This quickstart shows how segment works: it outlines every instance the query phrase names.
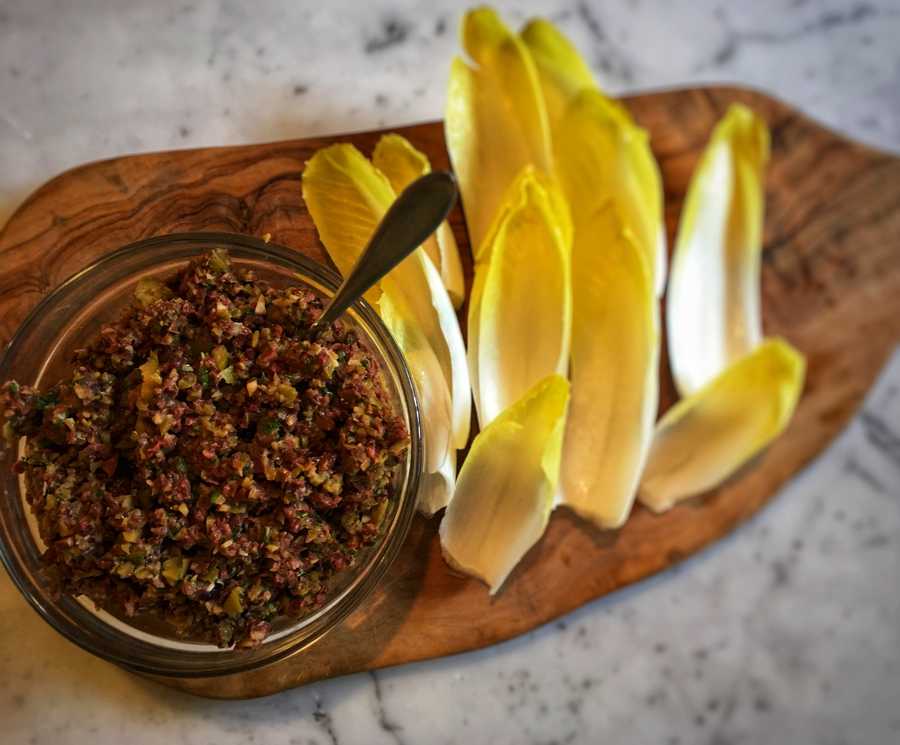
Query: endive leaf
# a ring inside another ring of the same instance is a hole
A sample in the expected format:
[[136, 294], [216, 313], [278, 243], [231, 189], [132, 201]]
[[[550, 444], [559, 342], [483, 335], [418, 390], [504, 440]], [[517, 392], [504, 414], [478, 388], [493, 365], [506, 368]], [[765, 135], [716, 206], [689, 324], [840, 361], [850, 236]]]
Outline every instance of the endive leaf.
[[543, 535], [552, 507], [558, 476], [563, 432], [569, 392], [568, 382], [562, 376], [554, 375], [540, 381], [519, 401], [507, 409], [476, 437], [460, 471], [454, 496], [441, 523], [440, 534], [444, 555], [452, 565], [485, 581], [493, 594], [499, 589], [510, 572], [526, 552]]
[[535, 181], [526, 186], [523, 201], [508, 211], [494, 238], [479, 290], [477, 344], [479, 420], [483, 428], [538, 381], [553, 373], [567, 373], [571, 321], [570, 246], [566, 242], [547, 192]]
[[484, 242], [481, 253], [475, 256], [474, 276], [469, 298], [468, 325], [467, 329], [469, 374], [476, 410], [480, 412], [479, 358], [481, 313], [481, 298], [489, 266], [491, 250], [501, 226], [508, 224], [511, 213], [522, 208], [528, 200], [530, 192], [543, 191], [554, 215], [554, 223], [561, 235], [563, 244], [571, 247], [573, 230], [566, 200], [556, 182], [546, 174], [528, 164], [517, 176], [510, 186]]
[[[326, 249], [343, 273], [352, 267], [378, 223], [393, 201], [394, 193], [386, 178], [351, 144], [338, 144], [319, 150], [307, 164], [303, 176], [303, 195]], [[417, 349], [421, 337], [433, 352], [451, 395], [451, 425], [452, 441], [456, 447], [463, 447], [468, 437], [471, 403], [464, 344], [452, 304], [434, 266], [422, 250], [416, 250], [379, 283], [381, 290], [389, 294], [395, 311], [408, 315], [407, 325], [414, 327]], [[445, 460], [445, 452], [434, 452], [437, 444], [425, 443], [430, 452], [428, 459], [435, 469]]]
[[762, 337], [760, 314], [760, 265], [764, 200], [764, 168], [768, 157], [769, 139], [766, 123], [746, 107], [735, 103], [717, 126], [690, 183], [676, 241], [667, 300], [667, 320], [669, 359], [675, 383], [682, 396], [688, 396], [719, 374], [734, 360], [748, 353], [758, 345]]
[[437, 357], [408, 308], [403, 308], [403, 299], [396, 299], [387, 293], [383, 293], [377, 303], [379, 314], [403, 354], [418, 394], [425, 445], [425, 458], [424, 469], [426, 473], [436, 472], [446, 459], [448, 451], [452, 449], [451, 396]]
[[792, 415], [803, 388], [805, 365], [802, 355], [785, 341], [778, 338], [766, 340], [748, 355], [736, 361], [705, 386], [670, 409], [658, 424], [640, 488], [639, 500], [656, 512], [666, 510], [679, 500], [702, 493], [716, 486], [761, 450], [784, 430]]
[[623, 227], [611, 204], [598, 212], [590, 222], [577, 226], [572, 260], [573, 312], [571, 352], [572, 364], [572, 400], [567, 422], [561, 477], [561, 501], [603, 528], [622, 526], [630, 511], [653, 435], [658, 399], [659, 320], [657, 303], [647, 262], [628, 229]]
[[461, 37], [464, 48], [477, 65], [474, 69], [457, 57], [451, 67], [445, 116], [445, 132], [448, 150], [459, 182], [473, 254], [477, 255], [493, 219], [511, 183], [524, 166], [530, 164], [549, 174], [552, 168], [552, 154], [546, 113], [534, 64], [522, 40], [503, 25], [493, 10], [483, 8], [467, 13], [463, 20]]
[[[373, 152], [372, 161], [374, 166], [385, 175], [391, 184], [395, 193], [399, 194], [414, 181], [432, 170], [427, 156], [419, 151], [405, 138], [397, 134], [388, 134], [381, 137]], [[465, 291], [461, 265], [456, 242], [448, 223], [444, 221], [434, 235], [430, 236], [422, 247], [439, 271], [443, 282], [456, 308], [462, 304]]]
[[451, 429], [453, 446], [458, 449], [465, 447], [469, 437], [471, 414], [471, 391], [465, 346], [454, 309], [436, 268], [430, 260], [419, 251], [411, 257], [416, 261], [410, 262], [408, 258], [381, 281], [384, 292], [396, 297], [402, 296], [413, 317], [421, 324], [428, 340], [435, 351], [451, 393], [452, 407]]
[[395, 133], [390, 133], [382, 136], [377, 143], [373, 151], [372, 160], [373, 165], [386, 176], [397, 194], [416, 179], [431, 172], [430, 162], [426, 155], [414, 147], [405, 137]]
[[451, 448], [447, 452], [446, 459], [436, 471], [423, 474], [420, 484], [417, 507], [426, 517], [430, 517], [449, 503], [455, 489], [457, 453], [455, 449]]
[[539, 189], [546, 193], [546, 198], [550, 205], [555, 217], [555, 222], [563, 237], [564, 244], [571, 245], [573, 232], [572, 220], [568, 203], [557, 180], [529, 164], [518, 173], [506, 192], [497, 210], [478, 252], [473, 252], [473, 257], [476, 263], [485, 263], [489, 258], [490, 250], [496, 240], [496, 235], [500, 228], [508, 219], [510, 212], [522, 206], [527, 199], [530, 191]]
[[440, 274], [445, 287], [455, 308], [460, 310], [465, 299], [465, 284], [457, 241], [449, 222], [444, 220], [435, 233], [435, 238], [441, 258]]
[[[352, 145], [338, 144], [317, 151], [305, 166], [302, 179], [303, 199], [316, 225], [321, 240], [341, 275], [347, 276], [364, 249], [383, 215], [394, 200], [395, 194], [388, 180]], [[381, 291], [374, 287], [365, 297], [374, 304]]]
[[[542, 19], [533, 19], [522, 29], [521, 36], [534, 60], [547, 110], [551, 133], [555, 141], [567, 136], [561, 129], [561, 124], [569, 108], [582, 92], [591, 91], [589, 98], [603, 102], [603, 109], [610, 114], [615, 113], [621, 127], [637, 128], [626, 108], [616, 100], [605, 97], [598, 89], [588, 66], [568, 39], [552, 24]], [[625, 164], [643, 196], [637, 198], [646, 202], [644, 207], [654, 224], [647, 225], [647, 235], [638, 237], [645, 241], [649, 251], [656, 251], [651, 266], [655, 281], [656, 294], [661, 295], [664, 288], [667, 258], [662, 210], [662, 188], [658, 168], [650, 150], [646, 145], [634, 147]], [[577, 196], [584, 202], [583, 206], [589, 214], [601, 206], [608, 195], [578, 192]], [[633, 231], [643, 230], [638, 224], [632, 224], [632, 215], [625, 215]]]
[[473, 399], [478, 416], [481, 423], [481, 412], [479, 366], [480, 333], [482, 296], [489, 263], [484, 262], [475, 265], [472, 288], [470, 293], [467, 326], [467, 359]]
[[520, 33], [521, 37], [531, 54], [536, 66], [547, 111], [551, 129], [562, 119], [568, 105], [575, 96], [586, 88], [596, 88], [593, 76], [588, 66], [568, 39], [551, 23], [543, 19], [537, 18], [529, 21]]
[[624, 223], [632, 232], [651, 269], [656, 294], [660, 295], [665, 284], [666, 256], [661, 178], [646, 132], [635, 124], [625, 109], [596, 90], [587, 89], [578, 94], [568, 108], [554, 135], [555, 154], [559, 178], [571, 206], [573, 224], [588, 220], [607, 201], [612, 202]]

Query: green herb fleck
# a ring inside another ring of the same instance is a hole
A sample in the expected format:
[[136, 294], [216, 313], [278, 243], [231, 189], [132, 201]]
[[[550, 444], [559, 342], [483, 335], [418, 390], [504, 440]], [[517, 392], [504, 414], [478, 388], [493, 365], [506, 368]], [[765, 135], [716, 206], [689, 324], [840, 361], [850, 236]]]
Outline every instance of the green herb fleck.
[[43, 410], [54, 405], [58, 402], [58, 395], [56, 392], [52, 392], [45, 395], [38, 395], [36, 398], [36, 409]]
[[277, 419], [269, 418], [261, 421], [258, 426], [259, 431], [265, 434], [270, 435], [275, 433], [279, 430], [280, 424]]

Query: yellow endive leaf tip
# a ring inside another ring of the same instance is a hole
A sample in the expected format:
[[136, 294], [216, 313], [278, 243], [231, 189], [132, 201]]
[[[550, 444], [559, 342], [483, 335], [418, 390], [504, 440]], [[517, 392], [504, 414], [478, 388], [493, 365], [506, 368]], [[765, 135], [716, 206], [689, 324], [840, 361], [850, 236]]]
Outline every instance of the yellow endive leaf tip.
[[766, 340], [752, 352], [737, 360], [697, 392], [681, 400], [667, 412], [659, 422], [641, 484], [639, 499], [653, 511], [662, 512], [683, 499], [706, 492], [720, 484], [781, 434], [790, 421], [803, 390], [806, 365], [802, 355], [783, 339], [772, 338]]
[[471, 59], [481, 65], [486, 64], [488, 58], [504, 41], [510, 38], [512, 34], [510, 30], [503, 22], [494, 9], [488, 6], [481, 6], [466, 12], [460, 27], [460, 40], [462, 46]]
[[761, 165], [768, 161], [770, 149], [770, 134], [766, 122], [750, 108], [743, 104], [733, 103], [729, 107], [725, 115], [715, 128], [713, 139], [718, 140], [722, 139], [731, 141], [736, 151], [745, 157], [751, 158], [751, 162]]
[[543, 18], [531, 18], [521, 30], [520, 35], [535, 57], [539, 67], [552, 72], [558, 77], [557, 84], [565, 87], [565, 93], [573, 95], [583, 88], [595, 87], [594, 77], [589, 67], [568, 38], [551, 22]]

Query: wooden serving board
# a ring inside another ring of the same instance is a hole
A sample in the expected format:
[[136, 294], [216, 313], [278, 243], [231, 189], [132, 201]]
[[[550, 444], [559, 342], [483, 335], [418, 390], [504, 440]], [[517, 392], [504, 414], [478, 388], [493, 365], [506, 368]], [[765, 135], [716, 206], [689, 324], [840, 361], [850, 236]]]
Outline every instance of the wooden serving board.
[[[727, 533], [763, 506], [784, 482], [826, 446], [852, 415], [900, 336], [900, 160], [843, 139], [785, 105], [759, 93], [732, 88], [707, 88], [646, 94], [624, 100], [641, 125], [648, 129], [662, 169], [666, 195], [666, 222], [671, 242], [689, 177], [716, 121], [734, 100], [750, 105], [770, 123], [773, 154], [767, 177], [765, 246], [762, 282], [765, 333], [783, 335], [808, 357], [807, 387], [791, 427], [766, 453], [720, 488], [657, 517], [638, 505], [622, 530], [602, 532], [560, 509], [555, 512], [545, 536], [517, 567], [498, 596], [490, 598], [483, 584], [451, 571], [442, 559], [436, 532], [439, 520], [416, 518], [403, 552], [380, 587], [343, 625], [307, 651], [268, 668], [232, 677], [161, 681], [190, 692], [224, 699], [260, 696], [319, 679], [475, 649], [521, 634], [588, 602], [670, 566]], [[323, 262], [327, 260], [300, 195], [300, 177], [305, 161], [319, 148], [336, 141], [349, 141], [370, 154], [380, 131], [258, 145], [176, 151], [123, 157], [85, 165], [56, 177], [28, 198], [0, 233], [0, 341], [6, 342], [29, 309], [49, 290], [99, 256], [138, 239], [171, 232], [218, 231], [263, 235]], [[428, 154], [435, 168], [449, 167], [440, 122], [395, 129]], [[471, 262], [461, 212], [457, 209], [451, 218], [470, 280]], [[664, 408], [675, 398], [664, 359], [662, 374]]]

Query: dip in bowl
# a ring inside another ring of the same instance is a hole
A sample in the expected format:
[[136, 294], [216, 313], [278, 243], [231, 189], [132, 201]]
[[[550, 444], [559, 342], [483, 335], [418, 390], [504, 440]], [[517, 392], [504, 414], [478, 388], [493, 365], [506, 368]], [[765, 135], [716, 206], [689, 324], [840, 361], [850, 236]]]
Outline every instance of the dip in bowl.
[[8, 381], [2, 397], [8, 443], [1, 462], [0, 556], [23, 595], [56, 629], [87, 650], [135, 670], [167, 676], [228, 674], [267, 664], [308, 646], [343, 619], [381, 578], [402, 544], [414, 512], [422, 445], [416, 397], [401, 355], [373, 310], [362, 301], [314, 343], [303, 336], [340, 278], [293, 251], [240, 236], [203, 234], [162, 237], [134, 244], [104, 258], [55, 289], [25, 320], [0, 361], [0, 383]]

